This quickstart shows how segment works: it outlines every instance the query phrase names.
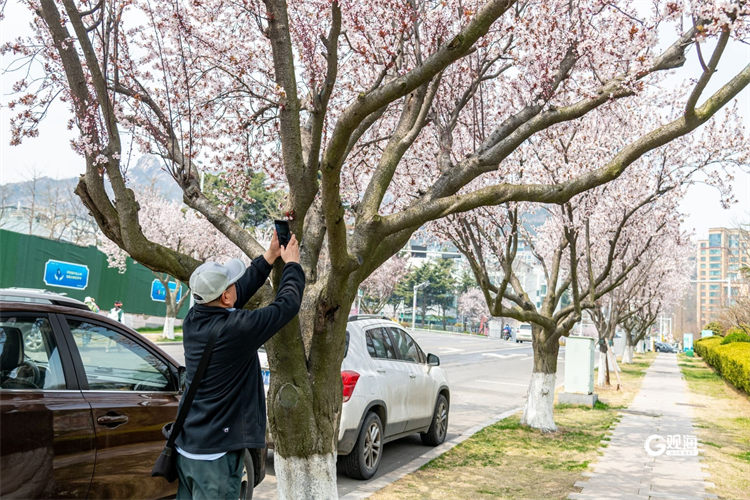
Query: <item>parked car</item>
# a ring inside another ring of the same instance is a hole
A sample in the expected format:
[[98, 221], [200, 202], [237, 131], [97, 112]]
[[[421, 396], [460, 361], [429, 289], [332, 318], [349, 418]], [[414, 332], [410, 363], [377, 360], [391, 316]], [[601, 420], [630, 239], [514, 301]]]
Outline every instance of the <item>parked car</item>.
[[[424, 445], [436, 446], [444, 442], [447, 432], [450, 401], [449, 385], [436, 354], [425, 354], [415, 340], [397, 323], [386, 318], [358, 315], [349, 318], [346, 334], [346, 352], [341, 368], [343, 387], [343, 401], [338, 438], [339, 465], [347, 476], [359, 479], [368, 479], [375, 474], [381, 461], [384, 443], [418, 432]], [[264, 382], [269, 383], [270, 377], [265, 357], [261, 356]]]
[[677, 348], [674, 346], [664, 342], [657, 342], [659, 341], [655, 342], [654, 347], [655, 352], [659, 352], [676, 353], [678, 352]]
[[517, 329], [516, 334], [516, 343], [526, 341], [532, 342], [532, 328], [531, 324], [526, 323], [522, 323]]
[[[0, 294], [0, 445], [0, 498], [115, 498], [160, 498], [176, 494], [177, 484], [150, 477], [150, 471], [165, 442], [161, 429], [164, 424], [175, 419], [185, 370], [172, 358], [138, 333], [103, 315], [91, 312], [83, 302], [51, 292], [25, 289], [1, 289]], [[265, 474], [265, 450], [245, 453], [245, 498], [251, 498], [252, 490], [246, 483], [258, 484]]]

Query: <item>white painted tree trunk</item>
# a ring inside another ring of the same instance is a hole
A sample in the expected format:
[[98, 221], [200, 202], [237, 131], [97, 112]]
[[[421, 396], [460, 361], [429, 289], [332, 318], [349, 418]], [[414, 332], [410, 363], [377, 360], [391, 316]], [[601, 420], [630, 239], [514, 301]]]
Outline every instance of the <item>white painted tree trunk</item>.
[[531, 378], [527, 395], [527, 399], [521, 422], [524, 425], [547, 432], [552, 432], [557, 430], [554, 420], [553, 411], [556, 375], [554, 372], [550, 374], [539, 372], [533, 372]]
[[604, 386], [606, 379], [606, 368], [605, 363], [606, 353], [599, 351], [599, 360], [598, 367], [597, 386]]
[[274, 453], [274, 471], [277, 483], [277, 495], [280, 500], [295, 500], [300, 499], [321, 500], [338, 499], [336, 476], [336, 458], [334, 454], [320, 455], [315, 455], [305, 458], [296, 457], [284, 458], [278, 453]]
[[625, 348], [622, 359], [622, 363], [625, 364], [629, 364], [633, 362], [634, 348], [632, 345], [626, 345]]
[[641, 354], [645, 353], [645, 341], [643, 340], [639, 341], [638, 340], [636, 347], [636, 352]]
[[174, 329], [175, 318], [171, 317], [165, 317], [163, 328], [163, 337], [171, 340], [175, 338]]

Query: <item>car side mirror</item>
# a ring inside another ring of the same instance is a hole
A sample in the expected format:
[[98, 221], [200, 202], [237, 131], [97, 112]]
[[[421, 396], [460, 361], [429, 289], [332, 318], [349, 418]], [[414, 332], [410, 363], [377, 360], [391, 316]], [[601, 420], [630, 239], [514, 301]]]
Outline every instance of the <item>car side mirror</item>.
[[427, 361], [428, 365], [433, 366], [439, 366], [440, 364], [440, 360], [438, 356], [434, 354], [430, 353], [429, 353], [427, 357]]

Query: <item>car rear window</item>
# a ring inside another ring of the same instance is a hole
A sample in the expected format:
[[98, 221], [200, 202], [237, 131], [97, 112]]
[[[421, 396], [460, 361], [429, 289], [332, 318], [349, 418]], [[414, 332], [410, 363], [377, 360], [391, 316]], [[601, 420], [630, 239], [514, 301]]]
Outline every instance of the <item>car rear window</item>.
[[389, 359], [398, 359], [390, 337], [384, 328], [373, 328], [366, 331], [366, 342], [368, 352], [372, 358]]

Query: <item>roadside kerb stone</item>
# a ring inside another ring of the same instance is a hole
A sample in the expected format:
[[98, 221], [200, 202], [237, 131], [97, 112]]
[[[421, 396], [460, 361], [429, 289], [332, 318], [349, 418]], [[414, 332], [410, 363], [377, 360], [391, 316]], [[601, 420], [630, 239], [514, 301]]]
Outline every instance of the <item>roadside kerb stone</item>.
[[520, 406], [496, 415], [484, 422], [464, 431], [463, 433], [425, 453], [395, 470], [368, 482], [355, 490], [341, 497], [341, 500], [353, 500], [366, 498], [381, 489], [411, 473], [417, 470], [430, 461], [448, 451], [460, 443], [466, 440], [481, 430], [502, 420], [522, 410], [524, 408]]

